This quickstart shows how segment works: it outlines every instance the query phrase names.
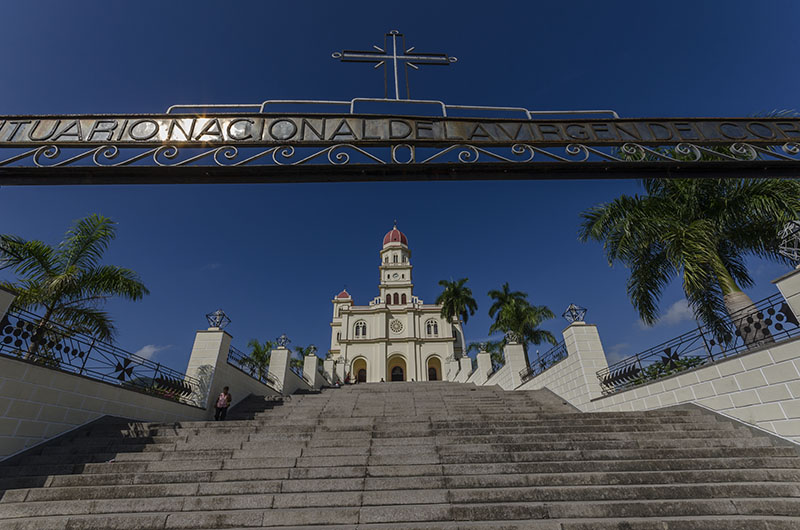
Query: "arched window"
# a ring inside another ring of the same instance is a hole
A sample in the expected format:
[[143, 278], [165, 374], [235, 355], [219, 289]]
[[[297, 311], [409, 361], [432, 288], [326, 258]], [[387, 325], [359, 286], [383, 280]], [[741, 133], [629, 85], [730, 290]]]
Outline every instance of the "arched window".
[[393, 262], [396, 263], [398, 262], [398, 258], [397, 255], [393, 255]]
[[404, 292], [401, 296], [401, 304], [406, 304], [407, 302], [407, 297], [405, 293]]
[[435, 319], [431, 319], [426, 322], [426, 331], [428, 336], [438, 336], [438, 323]]
[[366, 333], [367, 329], [366, 322], [364, 321], [358, 321], [355, 325], [355, 337], [358, 338], [366, 338]]
[[341, 339], [341, 334], [342, 333], [338, 332], [336, 338], [336, 339], [338, 343]]
[[399, 298], [398, 293], [394, 293], [393, 297], [393, 301], [394, 305], [399, 305]]

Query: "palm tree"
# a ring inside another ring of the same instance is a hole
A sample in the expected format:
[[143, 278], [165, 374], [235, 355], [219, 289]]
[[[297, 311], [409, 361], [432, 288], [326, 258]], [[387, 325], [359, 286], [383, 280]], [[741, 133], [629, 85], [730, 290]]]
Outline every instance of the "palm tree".
[[271, 352], [275, 345], [273, 341], [266, 340], [262, 343], [255, 339], [251, 339], [247, 345], [250, 349], [250, 353], [244, 360], [247, 365], [258, 375], [260, 379], [264, 379], [268, 371], [270, 362]]
[[466, 277], [455, 281], [440, 280], [439, 285], [445, 288], [437, 298], [435, 303], [442, 306], [440, 316], [451, 322], [458, 317], [466, 324], [469, 316], [473, 315], [477, 309], [477, 303], [473, 298], [471, 288], [464, 286], [468, 280]]
[[[43, 311], [34, 336], [43, 336], [54, 322], [74, 331], [86, 333], [105, 341], [113, 339], [115, 328], [109, 314], [101, 309], [102, 304], [114, 296], [135, 301], [150, 293], [135, 272], [129, 269], [100, 263], [104, 253], [116, 235], [115, 222], [96, 213], [77, 221], [67, 232], [63, 241], [54, 247], [40, 241], [28, 241], [16, 236], [6, 235], [0, 236], [0, 268], [12, 268], [19, 277], [18, 283], [0, 282], [5, 287], [15, 290], [18, 294], [13, 305], [20, 310]], [[37, 340], [29, 353], [34, 356], [39, 343]]]
[[488, 295], [494, 302], [489, 310], [489, 316], [494, 318], [496, 313], [506, 306], [514, 302], [520, 302], [527, 303], [527, 293], [520, 291], [511, 291], [508, 282], [505, 282], [502, 286], [501, 290], [489, 290]]
[[[490, 333], [498, 332], [513, 333], [523, 346], [526, 362], [530, 364], [528, 356], [528, 344], [532, 343], [536, 345], [546, 342], [554, 345], [558, 343], [555, 338], [549, 331], [538, 329], [542, 322], [555, 317], [554, 313], [547, 307], [543, 305], [539, 306], [531, 305], [526, 299], [511, 299], [497, 311], [495, 321], [490, 327]], [[526, 297], [526, 293], [521, 293]]]
[[316, 350], [316, 346], [314, 344], [305, 347], [301, 346], [295, 346], [295, 352], [298, 356], [290, 358], [290, 367], [297, 369], [301, 374], [303, 371], [305, 359], [308, 355], [315, 354]]
[[[642, 196], [621, 196], [610, 203], [599, 205], [582, 213], [583, 220], [579, 235], [581, 241], [594, 240], [603, 242], [609, 265], [619, 262], [631, 269], [627, 287], [630, 299], [645, 324], [653, 325], [659, 317], [658, 303], [665, 287], [677, 276], [681, 277], [684, 293], [696, 317], [709, 327], [720, 341], [728, 342], [730, 335], [726, 317], [742, 323], [753, 303], [741, 289], [754, 285], [743, 260], [749, 256], [785, 261], [777, 252], [778, 232], [788, 221], [797, 219], [800, 214], [800, 183], [794, 180], [764, 179], [646, 179], [642, 183], [646, 193]], [[743, 324], [740, 332], [746, 345], [755, 341], [755, 327], [747, 334]]]

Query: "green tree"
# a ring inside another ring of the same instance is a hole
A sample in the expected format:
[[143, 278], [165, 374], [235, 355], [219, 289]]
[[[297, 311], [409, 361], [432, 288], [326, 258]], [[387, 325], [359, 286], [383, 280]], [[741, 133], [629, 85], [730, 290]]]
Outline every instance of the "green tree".
[[487, 295], [494, 301], [489, 310], [489, 316], [494, 318], [496, 313], [504, 307], [516, 302], [527, 303], [527, 293], [520, 291], [511, 291], [508, 282], [506, 282], [502, 285], [501, 290], [490, 290]]
[[473, 315], [477, 309], [477, 303], [473, 298], [471, 288], [464, 286], [468, 280], [466, 277], [455, 281], [440, 280], [438, 284], [444, 288], [442, 292], [437, 298], [435, 303], [442, 306], [440, 314], [442, 318], [452, 321], [458, 317], [466, 324], [469, 316]]
[[[742, 323], [753, 301], [741, 290], [754, 284], [745, 264], [745, 258], [751, 256], [784, 261], [777, 252], [778, 232], [788, 221], [797, 219], [800, 214], [800, 181], [784, 179], [648, 179], [641, 181], [646, 194], [633, 196], [623, 195], [608, 204], [602, 204], [583, 212], [579, 237], [581, 241], [594, 240], [602, 242], [609, 265], [619, 262], [631, 270], [627, 287], [630, 299], [645, 324], [653, 325], [659, 317], [658, 303], [665, 287], [680, 275], [686, 297], [695, 315], [722, 341], [731, 336], [726, 317]], [[755, 328], [746, 334], [743, 322], [740, 331], [746, 344], [755, 342]]]
[[316, 353], [316, 348], [313, 344], [305, 347], [301, 346], [296, 346], [295, 349], [296, 357], [294, 356], [290, 358], [290, 367], [294, 368], [298, 370], [302, 373], [304, 367], [305, 357]]
[[471, 342], [467, 349], [467, 353], [478, 353], [482, 351], [485, 351], [490, 354], [492, 363], [495, 369], [497, 369], [505, 364], [505, 360], [503, 352], [503, 349], [505, 345], [505, 339], [497, 341], [492, 341], [490, 340], [483, 343], [477, 342]]
[[521, 291], [511, 291], [507, 281], [500, 290], [491, 290], [488, 294], [494, 302], [490, 308], [489, 313], [495, 320], [489, 329], [490, 333], [501, 332], [514, 334], [523, 346], [527, 361], [530, 365], [530, 360], [528, 356], [528, 344], [539, 344], [546, 342], [553, 344], [557, 344], [555, 337], [548, 331], [538, 328], [544, 321], [555, 317], [554, 313], [545, 305], [532, 305], [528, 300], [528, 294]]
[[[135, 272], [129, 269], [112, 265], [101, 265], [101, 260], [110, 243], [116, 236], [116, 224], [108, 218], [95, 214], [77, 221], [67, 232], [63, 241], [54, 247], [37, 240], [27, 241], [17, 236], [7, 235], [0, 236], [0, 268], [12, 268], [19, 278], [18, 282], [0, 282], [5, 287], [15, 290], [18, 294], [13, 305], [19, 309], [43, 312], [34, 334], [45, 335], [53, 322], [75, 331], [86, 333], [103, 340], [111, 340], [116, 332], [111, 316], [100, 308], [109, 298], [118, 297], [135, 301], [150, 293]], [[35, 355], [36, 343], [30, 353]]]
[[275, 345], [274, 341], [266, 340], [262, 343], [255, 339], [251, 339], [248, 343], [249, 353], [245, 360], [248, 366], [258, 375], [260, 379], [264, 379], [268, 372], [270, 362], [271, 352]]

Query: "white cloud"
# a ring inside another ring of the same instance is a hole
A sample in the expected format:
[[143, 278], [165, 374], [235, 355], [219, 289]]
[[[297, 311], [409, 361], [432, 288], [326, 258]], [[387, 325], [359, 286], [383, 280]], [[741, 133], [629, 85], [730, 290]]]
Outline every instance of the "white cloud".
[[159, 352], [167, 349], [171, 347], [171, 345], [161, 346], [150, 344], [151, 345], [146, 345], [141, 348], [133, 353], [136, 355], [142, 357], [146, 359], [152, 359]]
[[650, 329], [651, 327], [662, 326], [672, 326], [687, 321], [693, 321], [695, 318], [693, 313], [686, 299], [680, 299], [671, 305], [654, 326], [648, 326], [639, 321], [640, 327], [643, 329]]
[[617, 343], [608, 348], [606, 352], [606, 356], [609, 364], [612, 364], [630, 355], [629, 349], [630, 345], [629, 343]]

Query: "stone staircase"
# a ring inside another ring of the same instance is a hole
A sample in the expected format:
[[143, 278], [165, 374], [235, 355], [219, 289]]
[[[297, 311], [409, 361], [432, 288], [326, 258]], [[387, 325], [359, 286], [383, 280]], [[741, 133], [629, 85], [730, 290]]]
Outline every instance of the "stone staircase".
[[548, 391], [511, 392], [456, 383], [380, 383], [358, 385], [292, 397], [281, 405], [252, 396], [230, 411], [230, 421], [169, 424], [138, 424], [115, 420], [97, 423], [19, 460], [0, 466], [0, 529], [81, 529], [246, 528], [419, 529], [660, 530], [771, 530], [800, 528], [800, 460], [796, 446], [786, 445], [698, 409], [688, 408], [642, 413], [579, 413]]

